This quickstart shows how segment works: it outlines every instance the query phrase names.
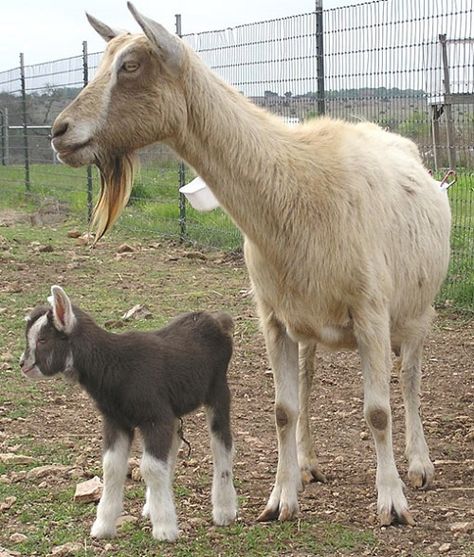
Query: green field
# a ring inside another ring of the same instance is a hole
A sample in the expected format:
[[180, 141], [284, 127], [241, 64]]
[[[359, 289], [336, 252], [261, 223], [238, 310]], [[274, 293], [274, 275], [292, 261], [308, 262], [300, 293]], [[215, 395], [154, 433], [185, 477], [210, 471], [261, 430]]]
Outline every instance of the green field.
[[[19, 209], [33, 213], [50, 198], [65, 202], [69, 210], [69, 216], [84, 222], [87, 217], [87, 185], [85, 169], [74, 169], [61, 165], [38, 164], [30, 166], [30, 193], [26, 193], [23, 166], [0, 167], [0, 184], [3, 192], [0, 198], [0, 209]], [[137, 177], [129, 205], [117, 225], [118, 230], [129, 230], [139, 236], [152, 234], [179, 239], [181, 231], [179, 217], [178, 182], [177, 162], [168, 162], [158, 166], [148, 166], [142, 169]], [[440, 303], [460, 309], [474, 311], [474, 177], [471, 172], [459, 173], [456, 185], [448, 191], [453, 213], [452, 242], [452, 255], [449, 275], [439, 299]], [[208, 213], [199, 213], [186, 204], [186, 239], [199, 245], [229, 250], [238, 249], [241, 245], [241, 236], [227, 215], [219, 209]], [[93, 169], [94, 197], [97, 192], [97, 172]]]

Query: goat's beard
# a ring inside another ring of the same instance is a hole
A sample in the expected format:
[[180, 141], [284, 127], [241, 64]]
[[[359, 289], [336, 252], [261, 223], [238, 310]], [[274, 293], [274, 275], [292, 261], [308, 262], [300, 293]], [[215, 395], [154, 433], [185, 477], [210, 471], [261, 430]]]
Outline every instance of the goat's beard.
[[91, 226], [95, 233], [94, 245], [100, 240], [107, 231], [116, 221], [127, 204], [131, 193], [134, 177], [137, 170], [139, 161], [138, 157], [134, 152], [121, 155], [97, 159], [96, 163], [100, 173], [100, 195], [93, 211]]

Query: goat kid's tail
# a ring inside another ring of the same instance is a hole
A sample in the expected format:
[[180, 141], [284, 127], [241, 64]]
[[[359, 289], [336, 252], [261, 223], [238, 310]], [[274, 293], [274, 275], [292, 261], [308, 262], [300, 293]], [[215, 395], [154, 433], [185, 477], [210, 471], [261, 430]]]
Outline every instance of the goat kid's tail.
[[216, 312], [212, 313], [212, 317], [217, 321], [226, 334], [232, 336], [234, 328], [234, 323], [232, 317], [228, 314], [224, 312]]

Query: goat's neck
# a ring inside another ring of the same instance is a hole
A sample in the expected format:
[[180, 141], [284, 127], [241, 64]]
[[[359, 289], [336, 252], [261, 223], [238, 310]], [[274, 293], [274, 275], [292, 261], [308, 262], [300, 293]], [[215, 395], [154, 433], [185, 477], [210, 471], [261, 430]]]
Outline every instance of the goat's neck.
[[[182, 135], [169, 143], [192, 166], [211, 188], [220, 202], [246, 236], [263, 248], [262, 242], [275, 243], [271, 236], [282, 232], [278, 228], [284, 226], [281, 210], [282, 204], [290, 208], [297, 200], [291, 184], [295, 174], [294, 161], [299, 157], [291, 155], [298, 147], [291, 143], [290, 132], [274, 117], [254, 105], [212, 73], [200, 60], [193, 60], [184, 85], [188, 106], [188, 120]], [[280, 188], [281, 184], [286, 184], [284, 193]]]

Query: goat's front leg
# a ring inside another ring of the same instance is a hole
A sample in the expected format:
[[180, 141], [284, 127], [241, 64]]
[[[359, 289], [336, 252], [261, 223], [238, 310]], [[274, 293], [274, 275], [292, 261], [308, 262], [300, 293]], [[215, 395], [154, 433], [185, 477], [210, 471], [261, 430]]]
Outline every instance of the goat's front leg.
[[413, 519], [408, 509], [408, 504], [403, 491], [403, 484], [399, 476], [394, 459], [392, 440], [392, 428], [390, 402], [390, 385], [391, 351], [388, 313], [383, 311], [376, 315], [372, 307], [370, 312], [366, 315], [354, 315], [354, 331], [358, 344], [361, 359], [364, 387], [364, 415], [374, 439], [377, 459], [376, 483], [378, 494], [378, 512], [380, 525], [389, 525], [393, 522], [405, 524], [414, 524]]
[[172, 489], [172, 471], [174, 467], [175, 455], [170, 454], [174, 445], [173, 437], [176, 433], [176, 423], [174, 417], [159, 423], [147, 424], [140, 427], [144, 444], [144, 452], [142, 457], [140, 469], [147, 488], [147, 498], [145, 512], [149, 515], [152, 525], [154, 538], [161, 541], [175, 541], [178, 536], [177, 520]]
[[312, 445], [309, 412], [309, 406], [312, 382], [314, 371], [314, 362], [316, 347], [316, 343], [308, 343], [310, 344], [299, 345], [299, 404], [300, 408], [297, 426], [297, 443], [298, 459], [303, 485], [314, 481], [325, 482], [326, 478], [319, 468], [315, 451]]
[[275, 483], [266, 507], [259, 517], [258, 521], [278, 520], [282, 521], [294, 518], [298, 512], [298, 493], [302, 488], [297, 456], [296, 435], [296, 427], [298, 416], [298, 346], [287, 334], [285, 326], [275, 318], [271, 311], [262, 321], [268, 353], [273, 370], [275, 387], [275, 417], [278, 441], [278, 463]]
[[98, 506], [96, 519], [91, 529], [91, 536], [95, 538], [108, 538], [116, 536], [116, 522], [122, 511], [123, 497], [123, 490], [128, 468], [128, 458], [131, 442], [133, 438], [133, 432], [121, 429], [104, 417], [104, 444], [103, 467], [103, 493]]

